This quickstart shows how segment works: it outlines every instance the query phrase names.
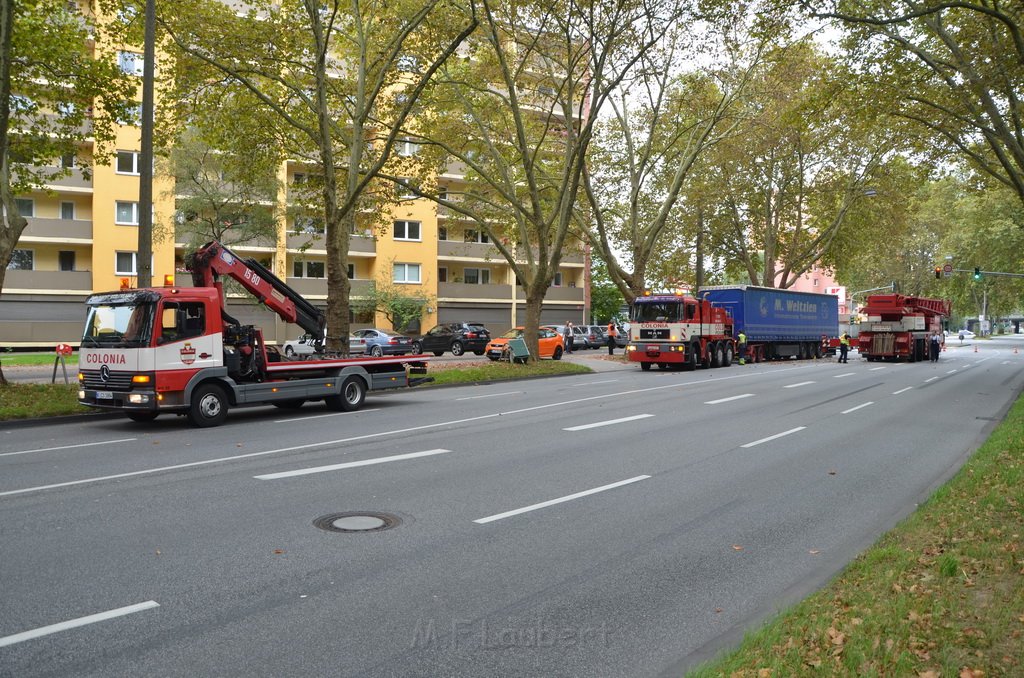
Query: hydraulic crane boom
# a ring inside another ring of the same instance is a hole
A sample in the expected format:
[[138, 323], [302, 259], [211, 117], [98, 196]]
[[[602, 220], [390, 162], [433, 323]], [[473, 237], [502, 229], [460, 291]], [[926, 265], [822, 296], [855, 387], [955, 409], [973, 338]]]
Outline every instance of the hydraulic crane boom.
[[253, 258], [243, 259], [217, 241], [211, 241], [188, 256], [186, 264], [193, 277], [193, 284], [198, 287], [215, 287], [220, 295], [222, 312], [226, 313], [226, 298], [219, 276], [227, 276], [236, 281], [261, 302], [287, 322], [297, 324], [314, 337], [314, 341], [319, 344], [323, 339], [326, 320], [324, 313], [306, 300]]

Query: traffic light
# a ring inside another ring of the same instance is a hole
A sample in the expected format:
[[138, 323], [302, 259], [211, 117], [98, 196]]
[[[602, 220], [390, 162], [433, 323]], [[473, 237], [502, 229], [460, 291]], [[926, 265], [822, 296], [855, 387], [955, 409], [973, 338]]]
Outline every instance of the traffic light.
[[976, 281], [980, 281], [982, 278], [982, 274], [979, 266], [974, 268], [973, 279]]
[[942, 275], [942, 268], [938, 266], [934, 267], [934, 271], [936, 279], [940, 279]]

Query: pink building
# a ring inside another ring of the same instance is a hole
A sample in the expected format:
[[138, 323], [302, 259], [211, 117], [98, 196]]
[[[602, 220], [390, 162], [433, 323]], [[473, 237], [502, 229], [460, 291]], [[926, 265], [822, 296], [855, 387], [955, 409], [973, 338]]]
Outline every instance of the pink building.
[[832, 275], [828, 270], [815, 266], [800, 277], [789, 289], [795, 291], [831, 294], [839, 296], [839, 314], [845, 314], [850, 312], [846, 287], [839, 285]]

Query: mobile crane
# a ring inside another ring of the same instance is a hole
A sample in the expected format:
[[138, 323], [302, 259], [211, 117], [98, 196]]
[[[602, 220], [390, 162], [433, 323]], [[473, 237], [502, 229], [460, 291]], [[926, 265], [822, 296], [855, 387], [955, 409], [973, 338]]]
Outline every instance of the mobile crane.
[[[322, 355], [320, 343], [326, 323], [325, 314], [252, 258], [244, 259], [214, 240], [188, 256], [185, 262], [192, 275], [193, 287], [176, 287], [168, 275], [164, 286], [93, 294], [87, 299], [88, 313], [80, 349], [79, 402], [93, 408], [123, 411], [132, 421], [149, 422], [164, 413], [183, 414], [197, 428], [223, 424], [231, 407], [269, 403], [282, 408], [299, 408], [307, 401], [324, 401], [329, 410], [352, 411], [362, 406], [367, 391], [407, 387], [433, 380], [422, 376], [426, 371], [426, 355], [346, 358]], [[235, 280], [270, 310], [314, 335], [318, 352], [310, 359], [290, 360], [264, 341], [262, 329], [239, 323], [227, 313], [223, 277]]]
[[905, 360], [912, 362], [924, 360], [928, 354], [927, 348], [929, 334], [942, 331], [942, 321], [951, 314], [951, 304], [950, 300], [907, 296], [900, 294], [880, 294], [868, 296], [860, 313], [868, 318], [862, 323], [858, 339], [858, 352], [869, 361], [888, 360]]

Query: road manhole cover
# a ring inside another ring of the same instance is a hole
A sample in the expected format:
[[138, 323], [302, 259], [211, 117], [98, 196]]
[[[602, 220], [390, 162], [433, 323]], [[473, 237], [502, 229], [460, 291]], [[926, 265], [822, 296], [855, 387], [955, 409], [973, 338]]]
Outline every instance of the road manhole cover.
[[314, 526], [327, 531], [345, 533], [368, 532], [374, 532], [386, 530], [396, 526], [402, 522], [398, 516], [382, 512], [362, 511], [351, 511], [349, 512], [335, 513], [322, 516], [313, 521]]

